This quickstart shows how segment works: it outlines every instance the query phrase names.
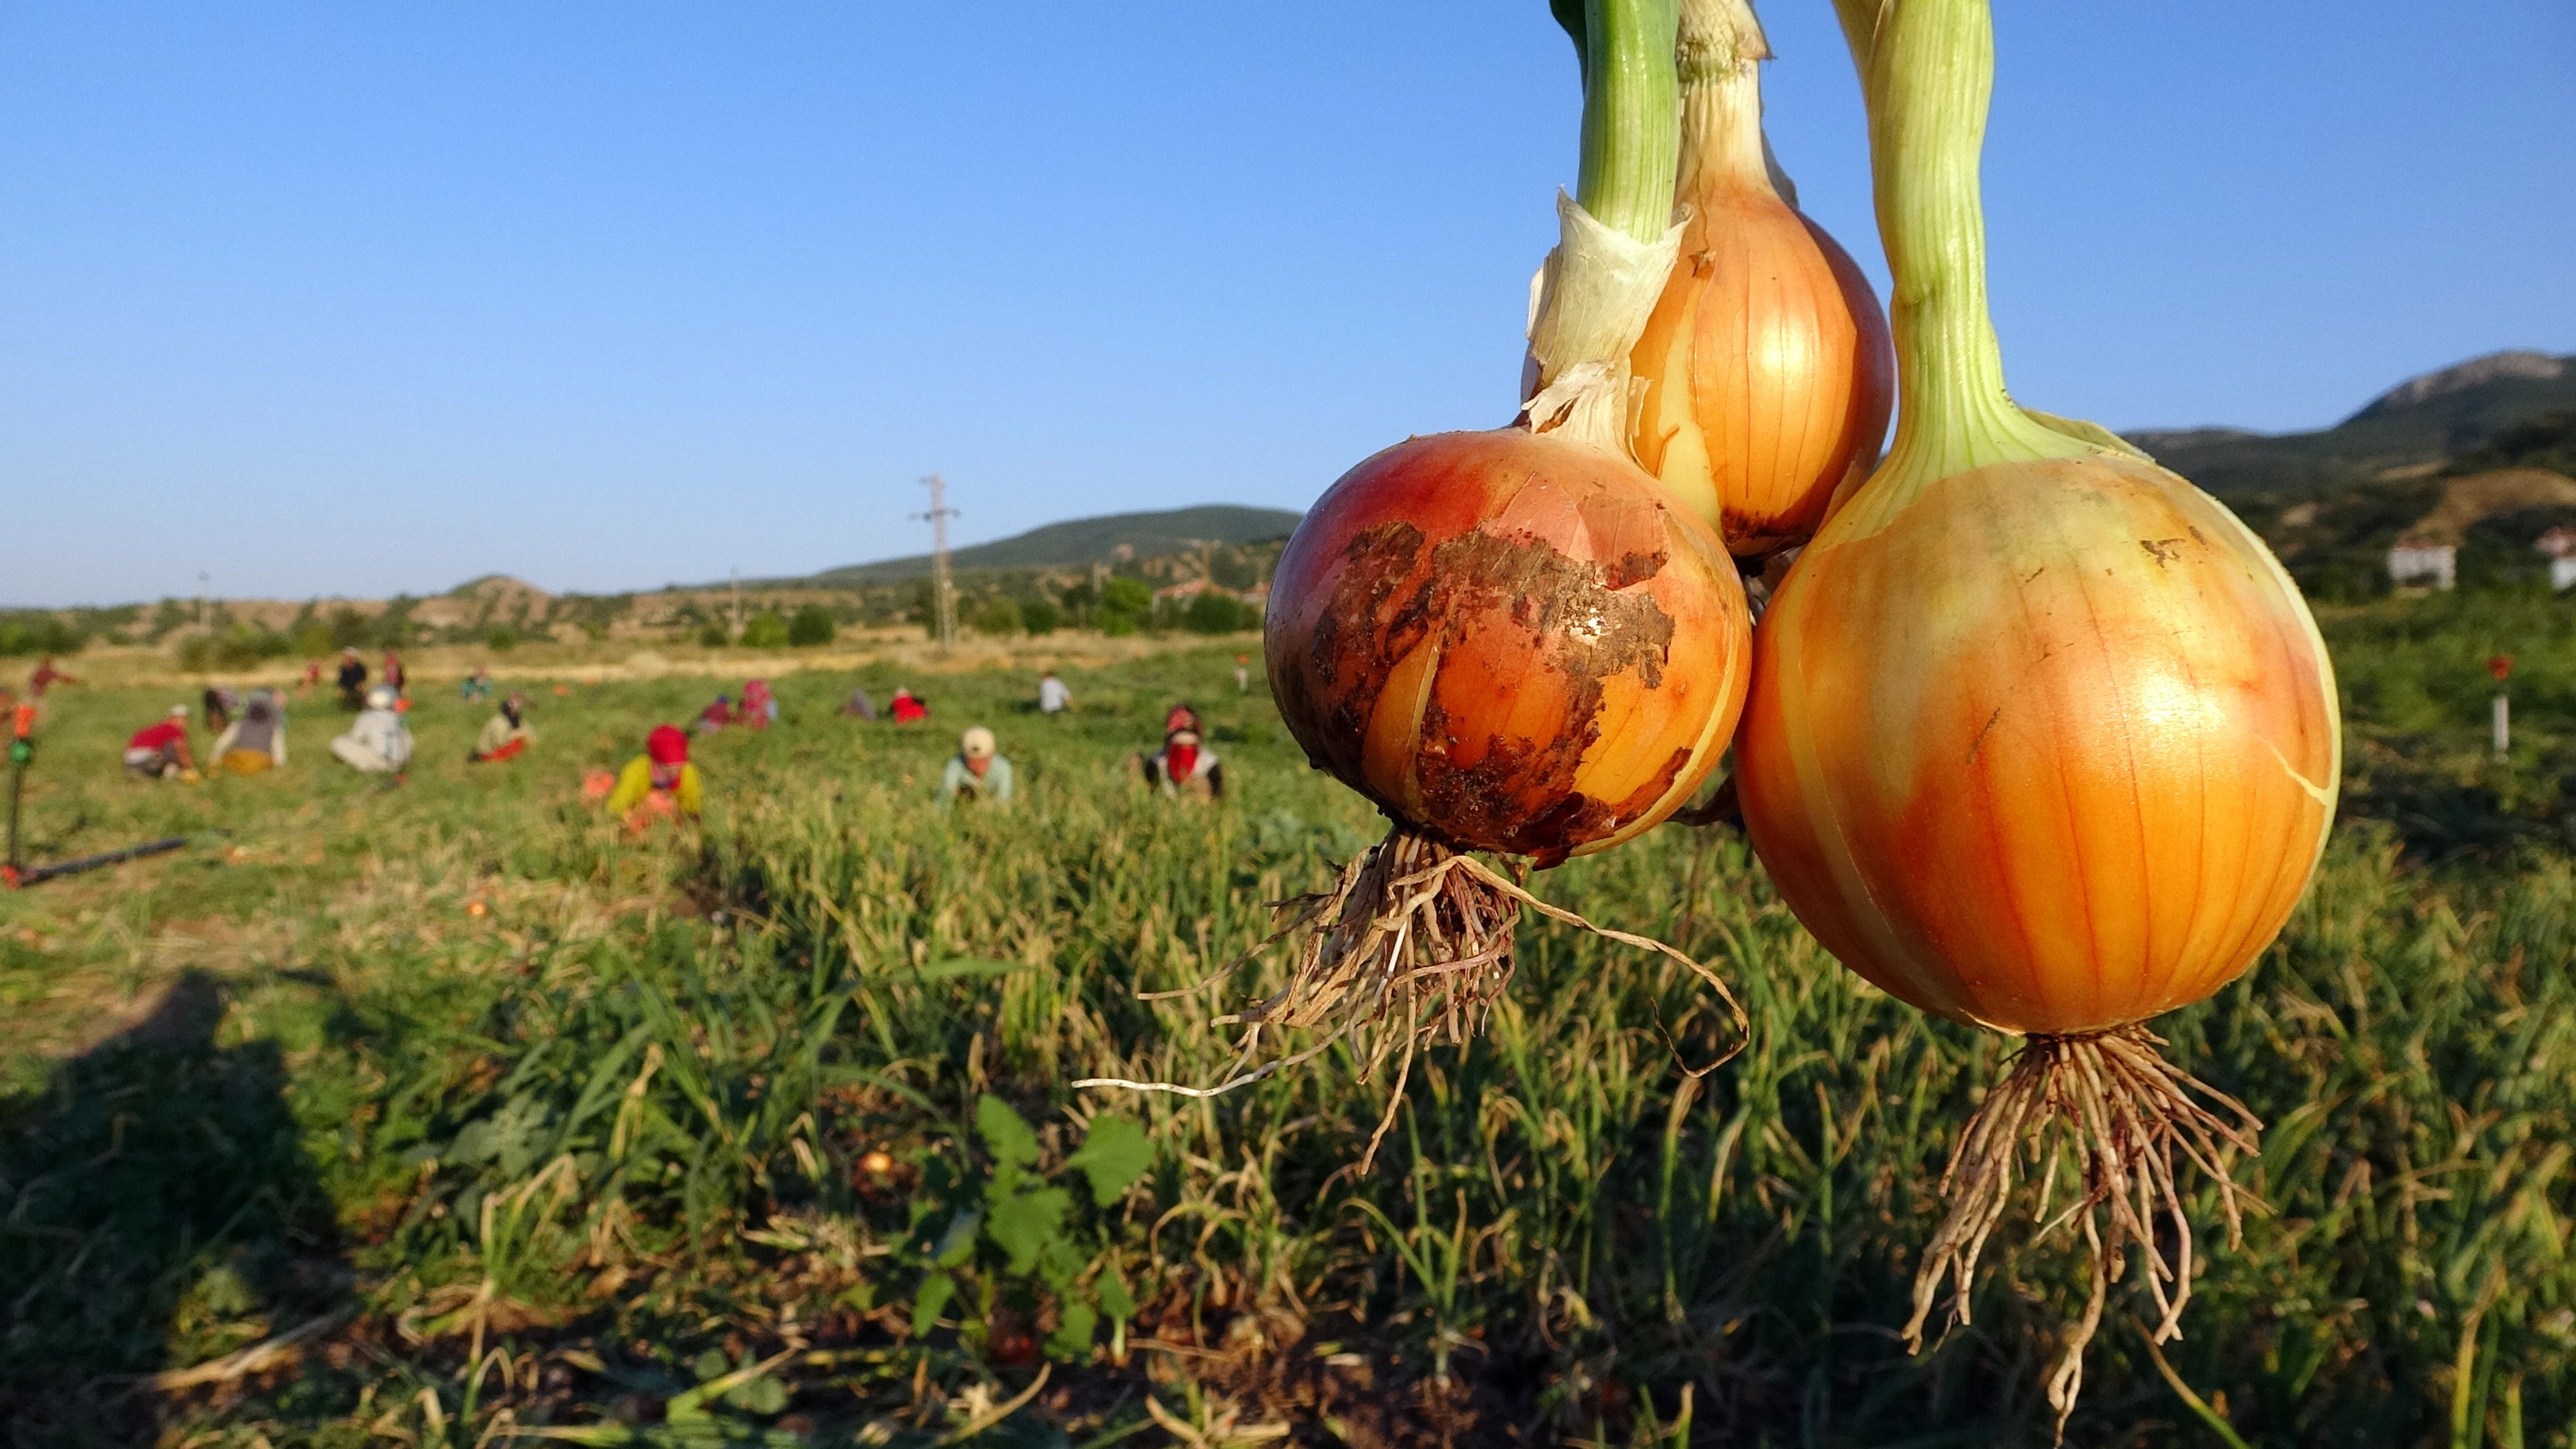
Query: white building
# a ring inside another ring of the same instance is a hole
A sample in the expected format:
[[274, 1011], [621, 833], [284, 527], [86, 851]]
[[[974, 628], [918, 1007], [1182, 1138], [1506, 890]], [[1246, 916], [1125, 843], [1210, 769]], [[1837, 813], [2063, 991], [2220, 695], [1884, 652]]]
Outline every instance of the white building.
[[2393, 583], [2399, 587], [2426, 587], [2443, 590], [2453, 589], [2456, 581], [2456, 546], [2412, 538], [2399, 541], [2388, 553], [2388, 570]]
[[2543, 534], [2535, 543], [2535, 549], [2550, 559], [2550, 580], [2553, 590], [2564, 591], [2576, 585], [2576, 531], [2565, 527], [2556, 527]]

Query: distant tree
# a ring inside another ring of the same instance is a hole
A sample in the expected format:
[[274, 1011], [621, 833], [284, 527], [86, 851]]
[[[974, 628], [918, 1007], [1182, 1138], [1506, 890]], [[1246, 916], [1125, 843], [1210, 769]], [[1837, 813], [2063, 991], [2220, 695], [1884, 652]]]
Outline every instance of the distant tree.
[[818, 603], [810, 603], [798, 608], [788, 624], [787, 643], [796, 647], [812, 647], [831, 643], [838, 631], [834, 614], [830, 608]]
[[169, 633], [194, 621], [194, 612], [191, 605], [174, 597], [164, 597], [158, 604], [147, 630], [147, 639], [156, 644]]
[[790, 642], [790, 630], [787, 620], [772, 609], [765, 609], [745, 622], [742, 632], [741, 644], [746, 648], [772, 650], [787, 647]]
[[332, 631], [326, 623], [318, 620], [309, 620], [291, 634], [292, 652], [299, 657], [310, 659], [322, 658], [331, 654], [335, 647]]
[[44, 655], [66, 655], [78, 653], [88, 643], [85, 635], [49, 613], [29, 612], [0, 619], [0, 656], [22, 657]]
[[491, 626], [484, 636], [485, 646], [496, 652], [507, 652], [514, 649], [520, 641], [519, 630], [512, 625], [504, 623]]
[[724, 623], [717, 620], [708, 620], [698, 626], [695, 632], [695, 641], [701, 646], [711, 648], [723, 648], [731, 642], [729, 633]]
[[1051, 601], [1041, 598], [1020, 605], [1020, 614], [1023, 627], [1034, 637], [1053, 633], [1062, 623], [1061, 609]]
[[1111, 577], [1102, 590], [1098, 613], [1099, 625], [1103, 633], [1115, 635], [1131, 634], [1151, 621], [1155, 603], [1151, 587], [1139, 578]]
[[353, 608], [343, 605], [332, 611], [327, 627], [332, 648], [360, 647], [369, 642], [372, 633], [368, 620]]
[[972, 625], [978, 632], [996, 637], [1006, 637], [1020, 632], [1023, 626], [1022, 612], [1018, 604], [1007, 598], [998, 598], [983, 605], [973, 614]]
[[1233, 633], [1258, 626], [1260, 616], [1257, 609], [1227, 594], [1212, 589], [1196, 595], [1182, 613], [1181, 625], [1191, 632], [1206, 635]]

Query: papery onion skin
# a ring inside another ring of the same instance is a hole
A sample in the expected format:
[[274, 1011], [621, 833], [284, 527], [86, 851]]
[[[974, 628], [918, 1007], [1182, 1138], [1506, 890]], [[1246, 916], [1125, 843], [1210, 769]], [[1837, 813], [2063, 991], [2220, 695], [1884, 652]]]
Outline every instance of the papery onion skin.
[[1728, 178], [1700, 192], [1684, 232], [1676, 271], [1630, 360], [1647, 387], [1631, 441], [1638, 461], [1715, 526], [1733, 552], [1753, 556], [1803, 541], [1822, 523], [1836, 488], [1875, 466], [1894, 402], [1895, 360], [1888, 325], [1864, 274], [1835, 241], [1761, 182]]
[[1990, 464], [1910, 490], [1862, 489], [1802, 553], [1763, 618], [1736, 765], [1745, 817], [1757, 851], [1793, 911], [1832, 953], [1872, 982], [1924, 1010], [2010, 1032], [2066, 1034], [2108, 1030], [2205, 998], [2241, 973], [2276, 935], [2308, 883], [2330, 827], [2340, 776], [2338, 705], [2330, 661], [2301, 596], [2266, 548], [2223, 506], [2149, 462], [2092, 456]]
[[1415, 437], [1360, 462], [1317, 502], [1291, 539], [1274, 577], [1265, 641], [1272, 688], [1286, 724], [1313, 760], [1396, 817], [1463, 846], [1536, 857], [1543, 865], [1615, 844], [1657, 823], [1688, 799], [1719, 760], [1741, 712], [1750, 650], [1749, 618], [1739, 576], [1713, 533], [1624, 457], [1559, 437], [1508, 429]]

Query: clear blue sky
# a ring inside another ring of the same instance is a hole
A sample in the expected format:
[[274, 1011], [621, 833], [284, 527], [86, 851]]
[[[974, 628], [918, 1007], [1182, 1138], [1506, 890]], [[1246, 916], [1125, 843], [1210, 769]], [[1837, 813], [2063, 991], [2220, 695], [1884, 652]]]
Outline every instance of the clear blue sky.
[[[1541, 0], [1293, 4], [226, 4], [19, 0], [0, 20], [0, 602], [115, 601], [191, 593], [202, 568], [220, 595], [431, 592], [489, 570], [585, 591], [806, 570], [926, 547], [917, 475], [945, 472], [969, 542], [1064, 517], [1219, 500], [1301, 507], [1353, 461], [1409, 432], [1498, 424], [1512, 411], [1527, 277], [1550, 240], [1552, 188], [1573, 181], [1575, 70]], [[2565, 0], [2263, 0], [2136, 5], [2000, 0], [2001, 73], [1987, 168], [1997, 316], [2018, 395], [2119, 427], [2217, 422], [2277, 429], [2326, 425], [2402, 376], [2507, 345], [2576, 352], [2576, 7]], [[1772, 0], [1771, 130], [1813, 213], [1878, 272], [1856, 91], [1824, 0]]]

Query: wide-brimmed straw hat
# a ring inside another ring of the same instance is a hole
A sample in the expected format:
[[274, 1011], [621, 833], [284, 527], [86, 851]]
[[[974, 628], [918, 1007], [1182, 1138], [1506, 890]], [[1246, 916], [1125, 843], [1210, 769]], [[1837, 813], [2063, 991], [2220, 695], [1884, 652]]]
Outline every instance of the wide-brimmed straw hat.
[[989, 729], [979, 726], [965, 730], [961, 737], [961, 752], [968, 758], [989, 758], [996, 753], [997, 746], [995, 737]]

